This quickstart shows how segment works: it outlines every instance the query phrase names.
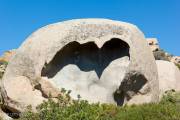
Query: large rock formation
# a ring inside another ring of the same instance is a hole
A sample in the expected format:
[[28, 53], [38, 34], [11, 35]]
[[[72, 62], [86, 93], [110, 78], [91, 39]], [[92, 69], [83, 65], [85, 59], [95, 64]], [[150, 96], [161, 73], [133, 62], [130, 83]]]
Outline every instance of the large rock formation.
[[83, 19], [79, 20], [73, 20], [49, 25], [38, 30], [29, 37], [27, 39], [16, 52], [10, 61], [2, 81], [1, 86], [2, 97], [3, 97], [5, 107], [13, 111], [23, 111], [26, 106], [30, 104], [33, 108], [48, 98], [50, 93], [54, 95], [50, 97], [57, 97], [60, 93], [60, 89], [64, 88], [68, 90], [72, 90], [71, 95], [72, 98], [76, 99], [78, 94], [80, 94], [81, 98], [90, 101], [88, 102], [116, 103], [120, 105], [136, 103], [153, 102], [158, 101], [159, 91], [158, 85], [156, 64], [152, 53], [142, 32], [135, 26], [131, 24], [122, 22], [103, 19]]
[[160, 60], [156, 60], [156, 62], [158, 70], [159, 82], [160, 96], [164, 95], [162, 94], [169, 90], [171, 90], [180, 91], [180, 72], [178, 68], [176, 67], [174, 63], [166, 61]]

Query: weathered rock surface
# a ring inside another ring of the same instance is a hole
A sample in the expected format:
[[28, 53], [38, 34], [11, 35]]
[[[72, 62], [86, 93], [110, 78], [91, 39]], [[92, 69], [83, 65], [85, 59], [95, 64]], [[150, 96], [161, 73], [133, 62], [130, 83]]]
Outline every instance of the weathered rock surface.
[[169, 90], [173, 90], [171, 89], [178, 91], [180, 91], [180, 72], [176, 66], [175, 67], [174, 63], [166, 61], [161, 60], [157, 60], [156, 62], [158, 70], [159, 78], [159, 83], [160, 95], [161, 97], [163, 93]]
[[[59, 89], [64, 88], [68, 90], [72, 90], [71, 97], [75, 99], [79, 93], [82, 98], [91, 102], [114, 103], [121, 105], [128, 103], [135, 103], [154, 102], [158, 101], [159, 91], [158, 85], [156, 64], [152, 53], [146, 41], [142, 32], [134, 25], [122, 22], [103, 19], [82, 19], [78, 20], [73, 20], [49, 25], [38, 30], [29, 37], [27, 39], [16, 52], [16, 54], [11, 59], [7, 68], [1, 84], [1, 90], [5, 105], [9, 108], [13, 108], [14, 110], [23, 111], [26, 106], [30, 104], [34, 107], [47, 98], [49, 93], [53, 93], [53, 97], [57, 97]], [[137, 102], [139, 98], [140, 102]]]
[[171, 58], [171, 62], [173, 62], [180, 65], [180, 56], [174, 56]]
[[146, 39], [152, 51], [156, 51], [160, 50], [159, 43], [158, 45], [158, 40], [155, 38], [148, 38]]

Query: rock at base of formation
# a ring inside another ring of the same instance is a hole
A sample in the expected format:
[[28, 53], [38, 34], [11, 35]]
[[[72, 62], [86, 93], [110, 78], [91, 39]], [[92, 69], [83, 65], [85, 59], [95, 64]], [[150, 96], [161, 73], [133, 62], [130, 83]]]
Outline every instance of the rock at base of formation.
[[169, 90], [171, 90], [180, 91], [180, 70], [176, 67], [174, 63], [166, 61], [161, 60], [157, 60], [156, 62], [158, 70], [159, 78], [159, 82], [160, 96], [164, 95], [162, 94]]
[[[74, 20], [62, 22], [46, 26], [38, 30], [28, 37], [16, 52], [11, 59], [1, 82], [1, 91], [4, 102], [4, 106], [11, 111], [23, 111], [29, 104], [34, 108], [44, 100], [50, 97], [56, 98], [59, 93], [61, 88], [65, 88], [67, 90], [72, 90], [70, 96], [75, 99], [80, 94], [81, 98], [90, 102], [112, 103], [120, 105], [137, 103], [156, 102], [159, 100], [159, 90], [157, 70], [154, 58], [152, 53], [142, 32], [135, 26], [128, 23], [103, 19], [81, 19], [77, 20]], [[50, 92], [53, 96], [48, 96]]]
[[10, 117], [0, 109], [0, 118], [2, 118], [2, 120], [12, 120], [14, 119]]

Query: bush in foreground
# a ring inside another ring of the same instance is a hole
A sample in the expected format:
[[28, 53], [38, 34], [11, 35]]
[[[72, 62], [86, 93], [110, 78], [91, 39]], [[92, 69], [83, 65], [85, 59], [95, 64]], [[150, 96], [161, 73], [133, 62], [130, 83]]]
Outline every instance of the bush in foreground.
[[106, 104], [90, 104], [86, 101], [82, 100], [71, 101], [69, 95], [70, 94], [66, 94], [66, 97], [59, 97], [58, 102], [54, 102], [53, 100], [49, 99], [49, 101], [44, 103], [37, 108], [38, 113], [33, 113], [29, 107], [26, 112], [22, 114], [21, 118], [18, 120], [180, 120], [180, 94], [178, 93], [173, 92], [169, 92], [162, 98], [161, 102], [157, 103], [158, 104], [153, 103], [140, 105], [134, 105], [128, 106], [118, 107], [114, 105]]

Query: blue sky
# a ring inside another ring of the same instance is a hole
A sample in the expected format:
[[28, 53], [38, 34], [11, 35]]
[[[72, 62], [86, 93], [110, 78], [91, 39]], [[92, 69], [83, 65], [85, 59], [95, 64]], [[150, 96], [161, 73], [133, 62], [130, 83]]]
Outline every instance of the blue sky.
[[146, 37], [154, 37], [158, 38], [161, 47], [167, 51], [175, 55], [180, 55], [180, 0], [0, 0], [0, 54], [9, 49], [18, 48], [25, 39], [33, 32], [39, 28], [48, 24], [62, 21], [71, 19], [84, 18], [106, 18], [111, 19], [128, 22], [132, 23], [138, 26], [144, 33]]

